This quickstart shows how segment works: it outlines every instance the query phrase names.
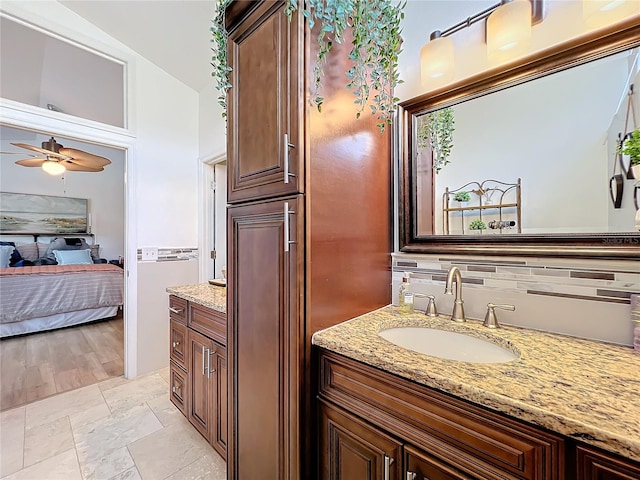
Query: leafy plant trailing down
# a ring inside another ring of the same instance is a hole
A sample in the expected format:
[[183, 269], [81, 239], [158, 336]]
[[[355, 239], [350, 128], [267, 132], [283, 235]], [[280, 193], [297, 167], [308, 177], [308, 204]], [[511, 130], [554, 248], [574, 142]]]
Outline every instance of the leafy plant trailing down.
[[[324, 99], [321, 95], [321, 88], [324, 64], [334, 42], [342, 43], [346, 28], [352, 28], [353, 39], [349, 58], [353, 61], [353, 65], [346, 73], [348, 81], [347, 87], [353, 91], [357, 108], [356, 119], [368, 106], [379, 121], [378, 126], [383, 133], [386, 125], [390, 124], [399, 99], [393, 96], [393, 89], [400, 83], [398, 71], [398, 58], [402, 44], [400, 22], [404, 17], [403, 10], [406, 2], [398, 3], [387, 0], [306, 0], [305, 4], [307, 8], [301, 11], [312, 29], [317, 22], [320, 26], [317, 39], [318, 47], [317, 61], [313, 72], [314, 84], [311, 101], [321, 110]], [[226, 51], [226, 32], [224, 26], [224, 8], [230, 0], [218, 0], [218, 9], [211, 28], [214, 44], [213, 71], [212, 75], [216, 78], [216, 85], [220, 92], [219, 102], [226, 111], [226, 91], [230, 87], [229, 78], [230, 69], [227, 64]], [[285, 10], [289, 18], [298, 8], [298, 0], [287, 0]]]
[[620, 151], [624, 154], [630, 156], [630, 165], [640, 165], [640, 129], [635, 129], [631, 134], [624, 142]]
[[421, 150], [431, 147], [433, 154], [433, 168], [437, 174], [442, 168], [450, 162], [448, 158], [453, 148], [453, 133], [455, 129], [455, 124], [453, 110], [450, 106], [443, 109], [437, 110], [424, 115], [421, 119], [421, 123], [417, 129], [417, 134], [418, 148]]

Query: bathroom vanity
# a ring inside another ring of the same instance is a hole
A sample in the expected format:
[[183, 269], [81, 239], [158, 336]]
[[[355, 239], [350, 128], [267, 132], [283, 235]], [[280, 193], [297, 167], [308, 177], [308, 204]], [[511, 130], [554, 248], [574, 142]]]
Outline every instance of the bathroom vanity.
[[222, 457], [226, 459], [227, 439], [227, 366], [226, 343], [226, 288], [204, 284], [166, 288], [169, 295], [170, 339], [170, 399], [182, 413]]
[[[473, 319], [464, 324], [453, 322], [446, 316], [430, 318], [420, 312], [400, 316], [396, 307], [387, 307], [317, 333], [313, 337], [319, 364], [320, 444], [320, 478], [325, 479], [548, 479], [591, 479], [628, 480], [640, 478], [640, 406], [636, 400], [639, 383], [640, 357], [629, 348], [513, 327], [489, 330]], [[380, 331], [398, 327], [417, 327], [455, 332], [494, 343], [515, 353], [517, 359], [501, 363], [471, 363], [422, 354], [397, 346], [379, 335]]]

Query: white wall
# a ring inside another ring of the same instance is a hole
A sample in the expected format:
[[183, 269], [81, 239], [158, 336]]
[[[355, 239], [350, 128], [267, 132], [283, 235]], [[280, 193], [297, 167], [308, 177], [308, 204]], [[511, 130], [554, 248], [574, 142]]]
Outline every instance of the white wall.
[[[40, 147], [41, 142], [47, 141], [50, 137], [2, 126], [1, 130], [0, 149], [4, 152], [24, 152], [25, 156], [15, 155], [2, 155], [0, 166], [0, 191], [7, 192], [71, 197], [88, 199], [88, 211], [91, 217], [95, 243], [100, 244], [100, 257], [110, 260], [124, 255], [124, 157], [124, 151], [55, 137], [57, 141], [68, 148], [77, 148], [109, 159], [112, 163], [104, 168], [104, 172], [68, 172], [62, 177], [48, 175], [39, 168], [28, 168], [14, 164], [17, 159], [29, 158], [28, 151], [11, 145], [16, 142], [29, 144]], [[33, 237], [11, 237], [5, 239], [19, 243], [33, 242]], [[37, 240], [46, 243], [50, 239], [43, 236]]]

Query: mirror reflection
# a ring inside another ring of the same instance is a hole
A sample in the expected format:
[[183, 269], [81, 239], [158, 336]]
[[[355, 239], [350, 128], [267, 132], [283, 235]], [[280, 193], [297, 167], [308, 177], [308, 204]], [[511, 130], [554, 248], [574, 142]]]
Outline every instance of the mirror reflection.
[[[415, 160], [417, 220], [417, 235], [488, 235], [604, 233], [631, 232], [635, 230], [636, 207], [634, 203], [634, 187], [640, 179], [627, 178], [626, 166], [628, 159], [618, 157], [618, 137], [639, 127], [640, 113], [640, 79], [638, 60], [639, 52], [636, 48], [451, 106], [453, 119], [452, 148], [444, 164], [435, 141], [428, 138], [428, 124], [434, 112], [422, 114], [415, 119]], [[620, 174], [624, 176], [622, 201], [616, 208], [609, 179]], [[636, 85], [636, 94], [629, 95], [631, 83]]]

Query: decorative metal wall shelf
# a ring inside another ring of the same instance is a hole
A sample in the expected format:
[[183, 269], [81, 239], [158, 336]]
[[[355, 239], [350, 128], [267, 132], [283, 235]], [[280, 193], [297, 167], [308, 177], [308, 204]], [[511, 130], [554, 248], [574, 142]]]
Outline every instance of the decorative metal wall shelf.
[[[452, 191], [447, 186], [443, 195], [443, 230], [446, 235], [450, 235], [451, 215], [455, 212], [460, 212], [460, 218], [462, 235], [466, 233], [465, 220], [483, 220], [483, 213], [495, 210], [498, 215], [498, 226], [511, 221], [515, 222], [514, 229], [508, 229], [521, 234], [521, 181], [519, 177], [516, 183], [510, 183], [489, 179], [479, 182], [470, 182]], [[467, 191], [471, 195], [470, 206], [450, 206], [457, 192]], [[488, 203], [497, 193], [497, 203]], [[497, 228], [498, 233], [502, 233], [506, 228]], [[505, 202], [515, 195], [515, 201]], [[472, 212], [466, 217], [465, 212]]]

